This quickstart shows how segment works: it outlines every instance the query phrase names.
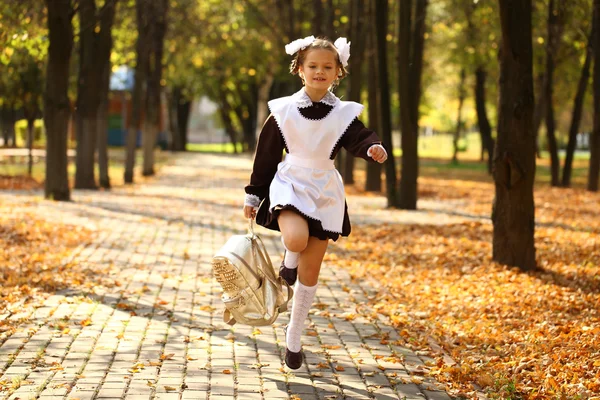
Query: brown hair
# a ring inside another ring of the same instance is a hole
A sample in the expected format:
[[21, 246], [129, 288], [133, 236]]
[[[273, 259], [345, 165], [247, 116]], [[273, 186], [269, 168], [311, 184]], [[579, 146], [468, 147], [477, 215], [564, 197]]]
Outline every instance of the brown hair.
[[290, 65], [290, 73], [294, 75], [299, 74], [299, 68], [304, 62], [309, 51], [315, 49], [321, 49], [328, 50], [334, 53], [337, 65], [341, 73], [334, 82], [333, 85], [334, 87], [338, 85], [340, 80], [347, 76], [348, 72], [341, 62], [339, 58], [339, 54], [336, 47], [331, 41], [326, 38], [316, 38], [313, 43], [305, 48], [298, 51], [295, 55]]

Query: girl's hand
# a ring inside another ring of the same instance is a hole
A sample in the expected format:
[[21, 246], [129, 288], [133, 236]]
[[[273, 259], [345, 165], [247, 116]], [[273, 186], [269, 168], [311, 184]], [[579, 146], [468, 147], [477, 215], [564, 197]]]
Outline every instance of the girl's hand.
[[368, 150], [367, 154], [374, 160], [380, 163], [382, 163], [387, 160], [387, 153], [384, 148], [380, 145], [372, 145]]
[[255, 219], [257, 211], [257, 210], [255, 207], [247, 205], [245, 205], [243, 209], [244, 214], [245, 218], [250, 219]]

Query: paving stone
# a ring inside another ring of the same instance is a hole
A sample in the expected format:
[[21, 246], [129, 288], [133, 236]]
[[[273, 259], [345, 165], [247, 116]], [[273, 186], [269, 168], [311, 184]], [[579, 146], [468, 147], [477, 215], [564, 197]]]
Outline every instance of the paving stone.
[[[77, 250], [74, 260], [100, 272], [111, 268], [119, 286], [97, 288], [93, 304], [72, 300], [75, 292], [66, 290], [50, 296], [33, 314], [0, 315], [0, 318], [32, 317], [25, 327], [40, 328], [31, 337], [26, 328], [14, 334], [0, 345], [0, 379], [19, 376], [33, 382], [36, 388], [53, 378], [40, 395], [41, 399], [143, 399], [206, 399], [208, 389], [212, 399], [260, 399], [282, 399], [296, 393], [303, 399], [342, 398], [342, 390], [347, 398], [395, 398], [445, 400], [450, 398], [445, 392], [430, 390], [435, 382], [392, 385], [380, 367], [384, 367], [393, 382], [400, 382], [432, 359], [401, 346], [381, 343], [381, 333], [389, 334], [390, 344], [401, 338], [381, 315], [376, 322], [359, 316], [350, 322], [345, 313], [356, 313], [356, 306], [366, 303], [376, 290], [365, 282], [355, 282], [342, 268], [323, 268], [316, 301], [326, 307], [313, 307], [303, 336], [306, 364], [298, 371], [290, 371], [281, 363], [286, 345], [282, 327], [288, 322], [289, 313], [282, 314], [274, 326], [256, 328], [239, 325], [231, 327], [222, 322], [221, 288], [212, 275], [210, 259], [232, 234], [245, 232], [247, 228], [239, 206], [252, 166], [252, 157], [199, 154], [172, 154], [156, 177], [128, 188], [115, 188], [104, 192], [73, 191], [73, 202], [40, 201], [42, 192], [22, 193], [0, 192], [0, 201], [36, 214], [50, 222], [66, 221], [73, 225], [92, 227], [97, 233], [92, 243]], [[375, 203], [386, 204], [383, 198], [360, 199], [349, 196], [350, 209], [358, 211], [352, 219], [355, 224], [377, 221], [381, 215], [372, 211]], [[278, 233], [257, 227], [274, 264], [279, 264], [283, 250]], [[29, 361], [36, 359], [41, 350], [45, 350], [41, 360], [62, 365], [64, 371], [31, 370]], [[404, 362], [395, 364], [375, 356], [404, 356]], [[401, 221], [403, 214], [386, 210], [386, 220]], [[66, 321], [71, 330], [68, 336], [53, 327]], [[52, 388], [59, 383], [76, 383], [68, 395], [65, 388]], [[79, 323], [88, 318], [92, 323], [84, 327]], [[177, 391], [166, 390], [164, 386], [173, 386]]]

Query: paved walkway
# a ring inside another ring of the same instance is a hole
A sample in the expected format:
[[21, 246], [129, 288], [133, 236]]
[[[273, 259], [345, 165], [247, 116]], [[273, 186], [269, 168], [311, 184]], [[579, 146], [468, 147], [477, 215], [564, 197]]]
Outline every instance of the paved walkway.
[[[324, 267], [310, 323], [303, 337], [306, 361], [300, 370], [292, 372], [283, 366], [284, 342], [283, 328], [289, 315], [282, 315], [275, 325], [258, 329], [244, 326], [228, 327], [221, 319], [220, 287], [211, 276], [210, 259], [230, 235], [245, 232], [246, 224], [241, 213], [242, 189], [248, 178], [251, 162], [249, 157], [183, 154], [174, 156], [152, 183], [104, 192], [74, 191], [72, 203], [40, 201], [40, 194], [0, 192], [0, 201], [24, 203], [44, 219], [85, 226], [98, 232], [92, 245], [78, 248], [73, 257], [94, 271], [116, 280], [119, 286], [108, 289], [99, 286], [89, 301], [74, 289], [55, 294], [31, 315], [16, 313], [1, 317], [27, 321], [22, 329], [0, 344], [0, 381], [17, 383], [20, 387], [9, 397], [0, 393], [0, 399], [174, 399], [447, 399], [451, 398], [421, 371], [428, 359], [410, 349], [382, 343], [392, 343], [400, 337], [382, 318], [379, 322], [347, 317], [376, 290], [366, 282], [353, 282], [344, 270]], [[411, 213], [382, 210], [385, 199], [351, 197], [348, 201], [354, 223], [383, 221], [443, 223], [458, 218], [431, 211]], [[258, 228], [276, 266], [280, 261], [282, 247], [277, 233]]]

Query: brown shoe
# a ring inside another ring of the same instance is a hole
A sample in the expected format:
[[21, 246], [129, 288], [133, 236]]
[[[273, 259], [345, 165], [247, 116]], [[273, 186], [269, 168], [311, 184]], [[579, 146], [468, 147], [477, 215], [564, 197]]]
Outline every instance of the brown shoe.
[[[285, 363], [288, 368], [295, 370], [299, 369], [302, 365], [303, 361], [303, 353], [301, 349], [299, 352], [293, 352], [288, 349], [286, 344]], [[285, 327], [284, 330], [285, 335], [287, 336], [287, 327]]]

